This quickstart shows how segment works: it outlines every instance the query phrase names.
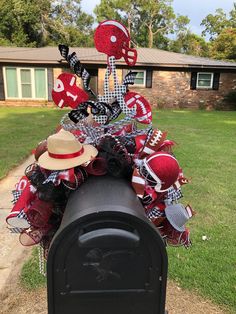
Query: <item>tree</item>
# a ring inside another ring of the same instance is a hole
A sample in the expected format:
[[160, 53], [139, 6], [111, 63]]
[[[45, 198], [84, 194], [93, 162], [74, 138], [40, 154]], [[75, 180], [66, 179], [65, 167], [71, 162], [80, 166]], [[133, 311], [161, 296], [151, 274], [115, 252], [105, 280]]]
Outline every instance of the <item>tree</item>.
[[204, 57], [208, 57], [209, 55], [209, 44], [205, 41], [203, 37], [196, 35], [189, 30], [185, 33], [180, 33], [177, 38], [176, 40], [172, 40], [172, 41], [169, 45], [169, 49], [172, 51], [186, 54]]
[[230, 12], [229, 15], [229, 19], [230, 25], [232, 28], [236, 28], [236, 3], [233, 4], [233, 8]]
[[134, 35], [136, 27], [137, 17], [137, 5], [136, 1], [130, 0], [127, 1], [123, 0], [101, 0], [100, 4], [95, 7], [94, 12], [96, 16], [96, 21], [100, 22], [104, 20], [113, 19], [118, 21], [122, 23], [126, 26], [127, 26], [128, 30], [131, 35], [132, 40], [134, 40], [135, 36]]
[[204, 38], [193, 33], [191, 31], [187, 26], [189, 24], [190, 20], [187, 16], [178, 16], [176, 20], [176, 23], [174, 28], [174, 32], [176, 35], [176, 39], [172, 40], [169, 44], [169, 50], [176, 52], [192, 55], [200, 56], [204, 56], [204, 57], [208, 56], [209, 52], [209, 45], [204, 39]]
[[212, 42], [223, 30], [232, 27], [230, 28], [235, 28], [236, 26], [236, 5], [234, 2], [233, 8], [229, 13], [229, 18], [227, 18], [227, 14], [220, 8], [215, 11], [215, 15], [211, 14], [207, 15], [202, 21], [200, 25], [205, 27], [205, 28], [202, 33], [203, 36], [206, 36], [208, 33]]
[[48, 26], [50, 30], [49, 34], [50, 43], [55, 44], [62, 43], [72, 46], [92, 46], [92, 26], [94, 21], [92, 16], [82, 12], [81, 6], [80, 4], [81, 0], [61, 0], [59, 1], [55, 1], [52, 3], [50, 17], [51, 22]]
[[1, 0], [0, 3], [1, 7], [0, 16], [0, 30], [1, 38], [8, 42], [13, 43], [19, 46], [36, 46], [37, 41], [41, 43], [42, 37], [40, 31], [40, 27], [43, 22], [43, 11], [48, 9], [46, 8], [51, 5], [48, 0], [42, 1], [43, 0], [37, 1], [36, 0], [28, 1], [19, 0], [15, 1], [11, 0], [7, 1]]
[[[104, 20], [108, 20], [112, 19], [116, 20], [125, 24], [125, 16], [123, 19], [121, 16], [121, 12], [119, 12], [119, 7], [121, 6], [118, 6], [117, 0], [101, 0], [100, 4], [96, 5], [95, 10], [94, 8], [94, 13], [96, 16], [96, 18], [97, 22], [101, 22]], [[121, 5], [122, 7], [124, 3], [121, 3]]]
[[171, 5], [172, 0], [158, 0], [160, 1], [152, 0], [148, 1], [144, 0], [140, 0], [136, 2], [138, 2], [139, 6], [139, 14], [140, 18], [139, 21], [140, 27], [146, 27], [148, 34], [148, 47], [151, 48], [153, 47], [154, 37], [158, 34], [166, 35], [169, 33], [171, 33], [174, 25], [175, 14]]
[[55, 1], [49, 0], [0, 0], [1, 9], [0, 14], [0, 40], [1, 44], [21, 46], [27, 46], [38, 47], [50, 44], [57, 44], [61, 42], [71, 45], [71, 43], [74, 45], [91, 45], [91, 36], [93, 21], [93, 17], [81, 11], [80, 0], [59, 0]]
[[178, 36], [180, 34], [184, 34], [188, 32], [189, 28], [187, 26], [190, 22], [190, 20], [188, 16], [179, 15], [178, 13], [176, 20], [175, 18], [174, 33]]
[[221, 59], [235, 61], [236, 59], [236, 28], [228, 28], [223, 30], [220, 34], [214, 41], [211, 46], [211, 56], [216, 59]]
[[158, 47], [165, 46], [168, 41], [165, 36], [172, 32], [174, 27], [176, 17], [171, 4], [173, 0], [148, 0], [150, 1], [142, 0], [101, 0], [101, 4], [97, 5], [94, 11], [97, 21], [99, 22], [106, 19], [115, 19], [125, 24], [130, 31], [132, 40], [135, 41], [136, 45], [152, 48], [154, 46]]
[[205, 26], [203, 33], [203, 35], [210, 34], [210, 57], [220, 59], [235, 60], [236, 58], [236, 3], [234, 3], [233, 8], [229, 13], [228, 18], [226, 14], [222, 9], [217, 9], [215, 15], [210, 14], [206, 16], [206, 18], [202, 21], [201, 25]]

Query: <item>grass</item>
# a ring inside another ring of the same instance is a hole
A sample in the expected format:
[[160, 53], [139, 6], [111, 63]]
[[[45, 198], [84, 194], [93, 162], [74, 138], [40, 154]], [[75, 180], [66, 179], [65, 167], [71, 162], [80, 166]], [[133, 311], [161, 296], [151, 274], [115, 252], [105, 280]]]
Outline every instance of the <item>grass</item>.
[[[161, 111], [155, 118], [155, 123], [160, 129], [169, 131], [169, 137], [179, 144], [175, 150], [177, 158], [182, 166], [187, 177], [192, 177], [192, 183], [183, 188], [184, 197], [181, 201], [185, 204], [190, 203], [198, 213], [189, 224], [193, 245], [190, 250], [168, 247], [169, 265], [169, 277], [179, 282], [183, 287], [196, 290], [201, 294], [208, 297], [217, 303], [229, 307], [232, 313], [236, 313], [236, 229], [235, 225], [236, 219], [236, 148], [235, 144], [236, 132], [236, 112], [175, 111]], [[206, 241], [201, 240], [203, 235], [208, 236]]]
[[66, 111], [62, 111], [57, 108], [40, 108], [6, 107], [0, 107], [0, 179], [4, 177], [12, 168], [16, 166], [28, 156], [29, 156], [32, 150], [37, 146], [38, 142], [42, 140], [53, 132], [59, 123], [61, 118]]
[[[189, 249], [168, 247], [169, 265], [169, 277], [177, 281], [182, 287], [195, 291], [219, 304], [227, 307], [232, 313], [236, 313], [236, 230], [235, 226], [236, 218], [236, 148], [235, 144], [236, 132], [236, 112], [213, 112], [178, 110], [176, 111], [153, 111], [154, 125], [158, 127], [163, 131], [167, 130], [169, 139], [175, 140], [178, 144], [175, 149], [175, 154], [188, 178], [192, 177], [192, 183], [183, 187], [184, 198], [182, 200], [183, 205], [189, 203], [198, 213], [188, 224], [190, 229], [193, 246]], [[11, 137], [13, 142], [10, 150], [4, 152], [7, 160], [12, 153], [19, 156], [11, 163], [11, 167], [27, 155], [37, 142], [42, 139], [55, 128], [62, 115], [61, 111], [45, 109], [19, 109], [5, 109], [0, 129], [5, 125], [4, 131], [5, 139], [0, 136], [0, 142], [7, 146]], [[23, 267], [28, 271], [23, 271], [22, 276], [23, 281], [28, 277], [29, 286], [40, 284], [42, 278], [37, 278], [38, 267], [33, 261], [37, 259], [35, 254], [33, 260]], [[207, 240], [203, 241], [201, 236], [207, 236]], [[21, 154], [16, 152], [20, 145]], [[6, 173], [9, 169], [4, 164]]]
[[32, 251], [32, 255], [24, 264], [21, 271], [20, 280], [24, 288], [29, 289], [36, 289], [42, 286], [46, 286], [46, 279], [43, 275], [39, 273], [39, 265], [38, 254], [38, 250], [39, 249], [35, 248]]

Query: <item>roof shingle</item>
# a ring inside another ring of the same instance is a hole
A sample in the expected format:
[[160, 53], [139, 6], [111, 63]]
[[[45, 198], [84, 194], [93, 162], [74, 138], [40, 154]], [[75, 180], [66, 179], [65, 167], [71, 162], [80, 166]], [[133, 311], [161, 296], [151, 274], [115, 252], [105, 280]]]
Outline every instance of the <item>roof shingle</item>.
[[[236, 63], [222, 61], [206, 58], [198, 57], [156, 49], [146, 48], [138, 48], [138, 57], [136, 65], [140, 66], [177, 67], [210, 67], [221, 68], [236, 69]], [[14, 63], [57, 64], [62, 61], [59, 51], [57, 47], [30, 48], [12, 47], [0, 47], [0, 63]], [[81, 62], [91, 64], [106, 64], [107, 56], [99, 52], [94, 48], [76, 48], [78, 47], [69, 49], [76, 52]], [[124, 60], [119, 60], [117, 64], [124, 64]]]

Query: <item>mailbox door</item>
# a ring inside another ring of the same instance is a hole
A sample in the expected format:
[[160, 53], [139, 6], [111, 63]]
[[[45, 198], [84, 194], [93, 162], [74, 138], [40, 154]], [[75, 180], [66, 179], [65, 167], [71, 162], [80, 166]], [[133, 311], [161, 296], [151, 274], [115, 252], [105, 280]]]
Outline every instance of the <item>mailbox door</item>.
[[165, 287], [162, 282], [163, 274], [163, 261], [161, 249], [153, 240], [153, 237], [142, 223], [131, 226], [130, 222], [123, 219], [119, 221], [118, 219], [114, 220], [104, 218], [99, 221], [89, 221], [80, 225], [75, 224], [66, 230], [60, 240], [60, 246], [56, 249], [52, 267], [53, 311], [48, 313], [64, 314], [67, 313], [72, 314], [76, 313], [91, 314], [97, 313], [100, 314], [144, 314], [154, 314], [161, 313], [163, 295], [162, 291]]

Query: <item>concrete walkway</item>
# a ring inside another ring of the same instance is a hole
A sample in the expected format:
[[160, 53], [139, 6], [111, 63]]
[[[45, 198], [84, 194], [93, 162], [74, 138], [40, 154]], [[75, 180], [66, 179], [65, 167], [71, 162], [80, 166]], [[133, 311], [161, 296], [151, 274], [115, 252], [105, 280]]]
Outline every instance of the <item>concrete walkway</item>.
[[9, 277], [11, 273], [14, 268], [20, 269], [20, 265], [24, 262], [24, 257], [30, 253], [32, 249], [24, 247], [20, 244], [18, 239], [20, 235], [16, 234], [12, 234], [7, 228], [7, 225], [5, 219], [11, 210], [12, 206], [11, 199], [12, 201], [12, 196], [11, 192], [21, 176], [24, 175], [25, 168], [34, 161], [34, 156], [32, 155], [24, 161], [21, 165], [11, 171], [7, 176], [7, 177], [0, 181], [0, 295], [6, 285]]

